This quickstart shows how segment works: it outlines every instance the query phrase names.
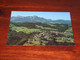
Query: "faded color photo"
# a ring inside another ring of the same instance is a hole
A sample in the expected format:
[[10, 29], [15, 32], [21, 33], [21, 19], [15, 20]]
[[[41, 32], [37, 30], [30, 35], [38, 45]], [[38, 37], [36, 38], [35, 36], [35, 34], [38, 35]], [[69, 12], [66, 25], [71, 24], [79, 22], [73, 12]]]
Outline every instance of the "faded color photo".
[[15, 45], [30, 46], [74, 46], [75, 44], [74, 45], [74, 40], [72, 28], [71, 21], [70, 12], [45, 12], [29, 11], [12, 11], [11, 13], [11, 17], [9, 27], [8, 35], [7, 39], [7, 43], [5, 44], [10, 45]]

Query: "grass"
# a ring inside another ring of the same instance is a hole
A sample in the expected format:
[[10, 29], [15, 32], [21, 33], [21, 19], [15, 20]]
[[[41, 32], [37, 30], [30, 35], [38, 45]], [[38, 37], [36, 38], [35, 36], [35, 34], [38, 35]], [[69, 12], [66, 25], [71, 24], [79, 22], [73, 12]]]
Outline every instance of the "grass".
[[35, 41], [32, 40], [32, 42], [29, 38], [28, 43], [24, 43], [24, 45], [40, 45], [40, 41], [39, 40]]
[[39, 29], [29, 29], [25, 27], [19, 27], [15, 26], [11, 28], [13, 29], [11, 30], [17, 31], [15, 32], [20, 32], [21, 31], [27, 34], [34, 32], [39, 32], [41, 30]]
[[27, 46], [33, 46], [35, 44], [25, 43], [22, 45]]
[[[56, 42], [68, 42], [73, 43], [74, 42], [73, 38], [68, 38], [64, 37], [57, 37], [58, 41], [57, 39]], [[63, 38], [63, 41], [62, 39]]]
[[47, 41], [43, 41], [45, 40], [41, 41], [45, 44], [49, 42]]
[[51, 24], [47, 24], [51, 26], [51, 27], [55, 27], [56, 25]]
[[74, 41], [72, 40], [56, 40], [56, 42], [65, 42], [70, 43], [74, 43]]
[[[41, 26], [37, 25], [36, 26], [36, 27], [42, 29], [46, 30], [50, 30], [57, 31], [57, 29], [46, 27]], [[55, 26], [54, 24], [53, 26]]]
[[63, 33], [63, 35], [68, 36], [73, 36], [73, 33]]
[[62, 40], [56, 40], [56, 42], [65, 42]]
[[66, 30], [67, 31], [72, 31], [72, 27], [71, 27]]

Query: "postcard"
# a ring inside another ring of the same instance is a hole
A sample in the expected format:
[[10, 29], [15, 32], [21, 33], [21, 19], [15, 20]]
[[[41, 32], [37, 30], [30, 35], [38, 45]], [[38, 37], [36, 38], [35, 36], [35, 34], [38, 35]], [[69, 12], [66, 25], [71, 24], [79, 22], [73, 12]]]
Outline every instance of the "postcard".
[[47, 12], [31, 11], [13, 11], [12, 10], [11, 15], [10, 21], [8, 34], [7, 41], [6, 45], [18, 45], [22, 46], [20, 45], [25, 46], [73, 46], [75, 45], [74, 40], [73, 33], [72, 29], [71, 20], [70, 12]]

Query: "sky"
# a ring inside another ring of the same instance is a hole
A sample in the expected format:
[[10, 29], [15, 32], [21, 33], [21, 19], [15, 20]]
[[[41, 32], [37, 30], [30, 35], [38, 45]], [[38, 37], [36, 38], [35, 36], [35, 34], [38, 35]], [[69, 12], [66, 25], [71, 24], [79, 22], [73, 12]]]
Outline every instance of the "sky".
[[35, 16], [42, 17], [48, 19], [57, 20], [61, 19], [66, 20], [71, 20], [70, 13], [71, 12], [42, 12], [30, 11], [12, 11], [11, 13], [11, 17], [14, 16], [25, 16], [23, 17], [30, 16]]

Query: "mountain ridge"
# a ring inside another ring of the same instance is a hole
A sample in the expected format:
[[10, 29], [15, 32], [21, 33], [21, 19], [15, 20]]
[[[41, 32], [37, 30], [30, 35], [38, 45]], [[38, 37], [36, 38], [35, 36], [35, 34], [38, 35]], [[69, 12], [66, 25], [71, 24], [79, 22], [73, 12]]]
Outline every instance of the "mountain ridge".
[[11, 17], [11, 21], [9, 22], [18, 23], [31, 22], [35, 22], [46, 23], [59, 24], [71, 24], [71, 21], [69, 20], [64, 20], [60, 19], [56, 20], [48, 19], [42, 17], [34, 16], [36, 15], [32, 16], [28, 16], [24, 17], [22, 16], [18, 16], [14, 17], [16, 16]]

